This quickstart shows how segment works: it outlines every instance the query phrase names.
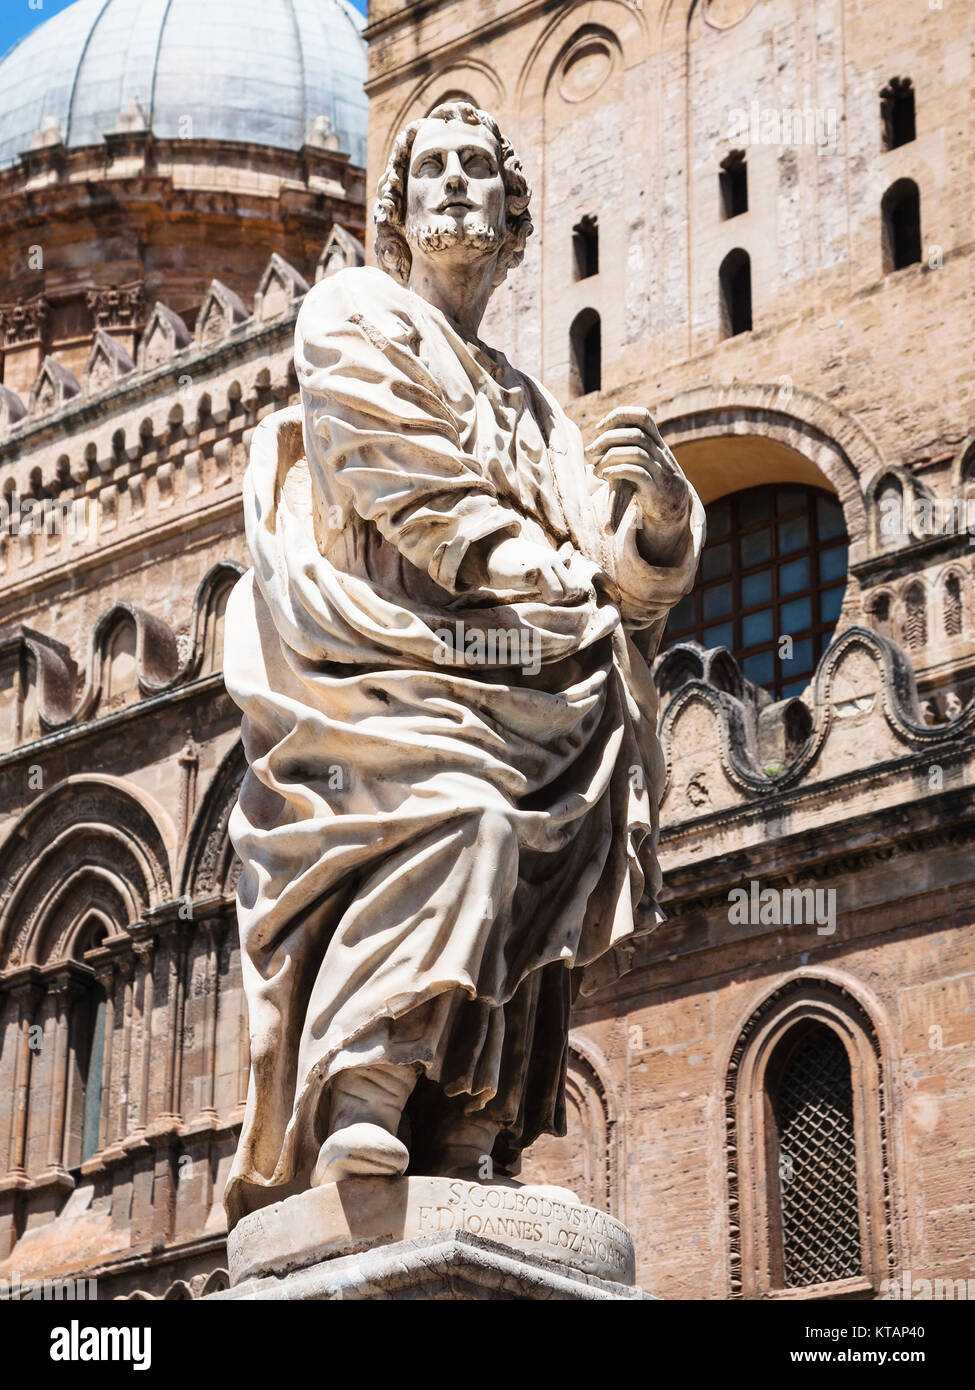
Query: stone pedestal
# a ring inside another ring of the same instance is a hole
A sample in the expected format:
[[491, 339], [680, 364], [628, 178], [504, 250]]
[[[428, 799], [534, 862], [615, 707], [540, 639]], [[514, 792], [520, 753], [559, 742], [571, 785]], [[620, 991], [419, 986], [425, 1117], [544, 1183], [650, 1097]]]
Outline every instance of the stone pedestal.
[[607, 1214], [584, 1204], [562, 1188], [480, 1184], [445, 1178], [352, 1179], [301, 1193], [241, 1219], [227, 1241], [232, 1288], [213, 1297], [224, 1300], [433, 1299], [629, 1299], [646, 1297], [634, 1285], [634, 1251], [627, 1228]]

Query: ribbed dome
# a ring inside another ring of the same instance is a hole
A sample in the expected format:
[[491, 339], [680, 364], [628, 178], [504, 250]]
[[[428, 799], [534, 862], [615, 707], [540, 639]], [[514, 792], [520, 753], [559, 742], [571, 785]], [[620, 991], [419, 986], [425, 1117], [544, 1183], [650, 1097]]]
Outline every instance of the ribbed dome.
[[295, 150], [304, 145], [309, 124], [322, 115], [330, 120], [341, 147], [357, 165], [364, 165], [367, 107], [364, 91], [366, 64], [362, 16], [345, 0], [79, 0], [21, 40], [0, 60], [0, 165], [8, 165], [31, 146], [36, 131], [56, 125], [69, 148], [100, 143], [135, 101], [156, 136], [242, 141]]

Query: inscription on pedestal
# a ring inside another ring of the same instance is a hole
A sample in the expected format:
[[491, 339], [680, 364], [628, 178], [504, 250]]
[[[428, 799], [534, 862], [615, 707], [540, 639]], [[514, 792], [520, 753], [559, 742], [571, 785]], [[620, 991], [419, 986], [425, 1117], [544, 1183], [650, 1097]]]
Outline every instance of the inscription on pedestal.
[[542, 1192], [479, 1186], [457, 1180], [450, 1182], [447, 1201], [435, 1205], [419, 1204], [417, 1213], [419, 1234], [462, 1230], [482, 1237], [526, 1246], [547, 1245], [574, 1257], [572, 1263], [592, 1262], [593, 1268], [612, 1269], [618, 1279], [624, 1278], [632, 1261], [632, 1246], [625, 1228], [608, 1215], [593, 1208], [547, 1196]]

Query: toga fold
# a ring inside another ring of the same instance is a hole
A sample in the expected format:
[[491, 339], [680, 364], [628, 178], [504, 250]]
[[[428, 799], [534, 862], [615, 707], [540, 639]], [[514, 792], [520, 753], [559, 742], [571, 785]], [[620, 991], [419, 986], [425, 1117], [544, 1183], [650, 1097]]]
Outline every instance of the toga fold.
[[[270, 416], [255, 431], [243, 496], [252, 565], [228, 603], [224, 662], [227, 688], [241, 709], [248, 768], [231, 822], [231, 838], [243, 865], [238, 891], [243, 977], [250, 1017], [251, 1073], [244, 1127], [225, 1198], [231, 1226], [245, 1213], [305, 1188], [327, 1125], [327, 1083], [345, 1067], [383, 1061], [415, 1064], [423, 1078], [412, 1113], [414, 1160], [440, 1105], [477, 1111], [501, 1129], [495, 1157], [509, 1163], [542, 1132], [563, 1132], [568, 1004], [624, 971], [632, 939], [658, 923], [657, 812], [663, 775], [652, 680], [632, 632], [644, 628], [652, 650], [670, 609], [691, 587], [703, 535], [703, 510], [692, 490], [685, 540], [672, 564], [656, 564], [637, 500], [628, 504], [587, 465], [579, 431], [545, 389], [481, 343], [464, 341], [438, 310], [376, 269], [340, 271], [311, 290], [298, 317], [295, 357], [303, 405]], [[485, 556], [497, 539], [516, 534], [558, 551], [589, 597], [552, 606], [486, 587]]]

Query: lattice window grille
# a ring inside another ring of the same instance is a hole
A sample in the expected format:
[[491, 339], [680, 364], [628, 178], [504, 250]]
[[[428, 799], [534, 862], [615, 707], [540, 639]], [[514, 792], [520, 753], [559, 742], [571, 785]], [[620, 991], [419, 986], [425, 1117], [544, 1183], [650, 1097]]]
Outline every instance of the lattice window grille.
[[842, 1042], [832, 1030], [821, 1025], [806, 1031], [794, 1044], [778, 1080], [774, 1104], [778, 1136], [781, 1227], [785, 1287], [797, 1288], [860, 1276], [862, 1272], [857, 1171], [850, 1063]]

